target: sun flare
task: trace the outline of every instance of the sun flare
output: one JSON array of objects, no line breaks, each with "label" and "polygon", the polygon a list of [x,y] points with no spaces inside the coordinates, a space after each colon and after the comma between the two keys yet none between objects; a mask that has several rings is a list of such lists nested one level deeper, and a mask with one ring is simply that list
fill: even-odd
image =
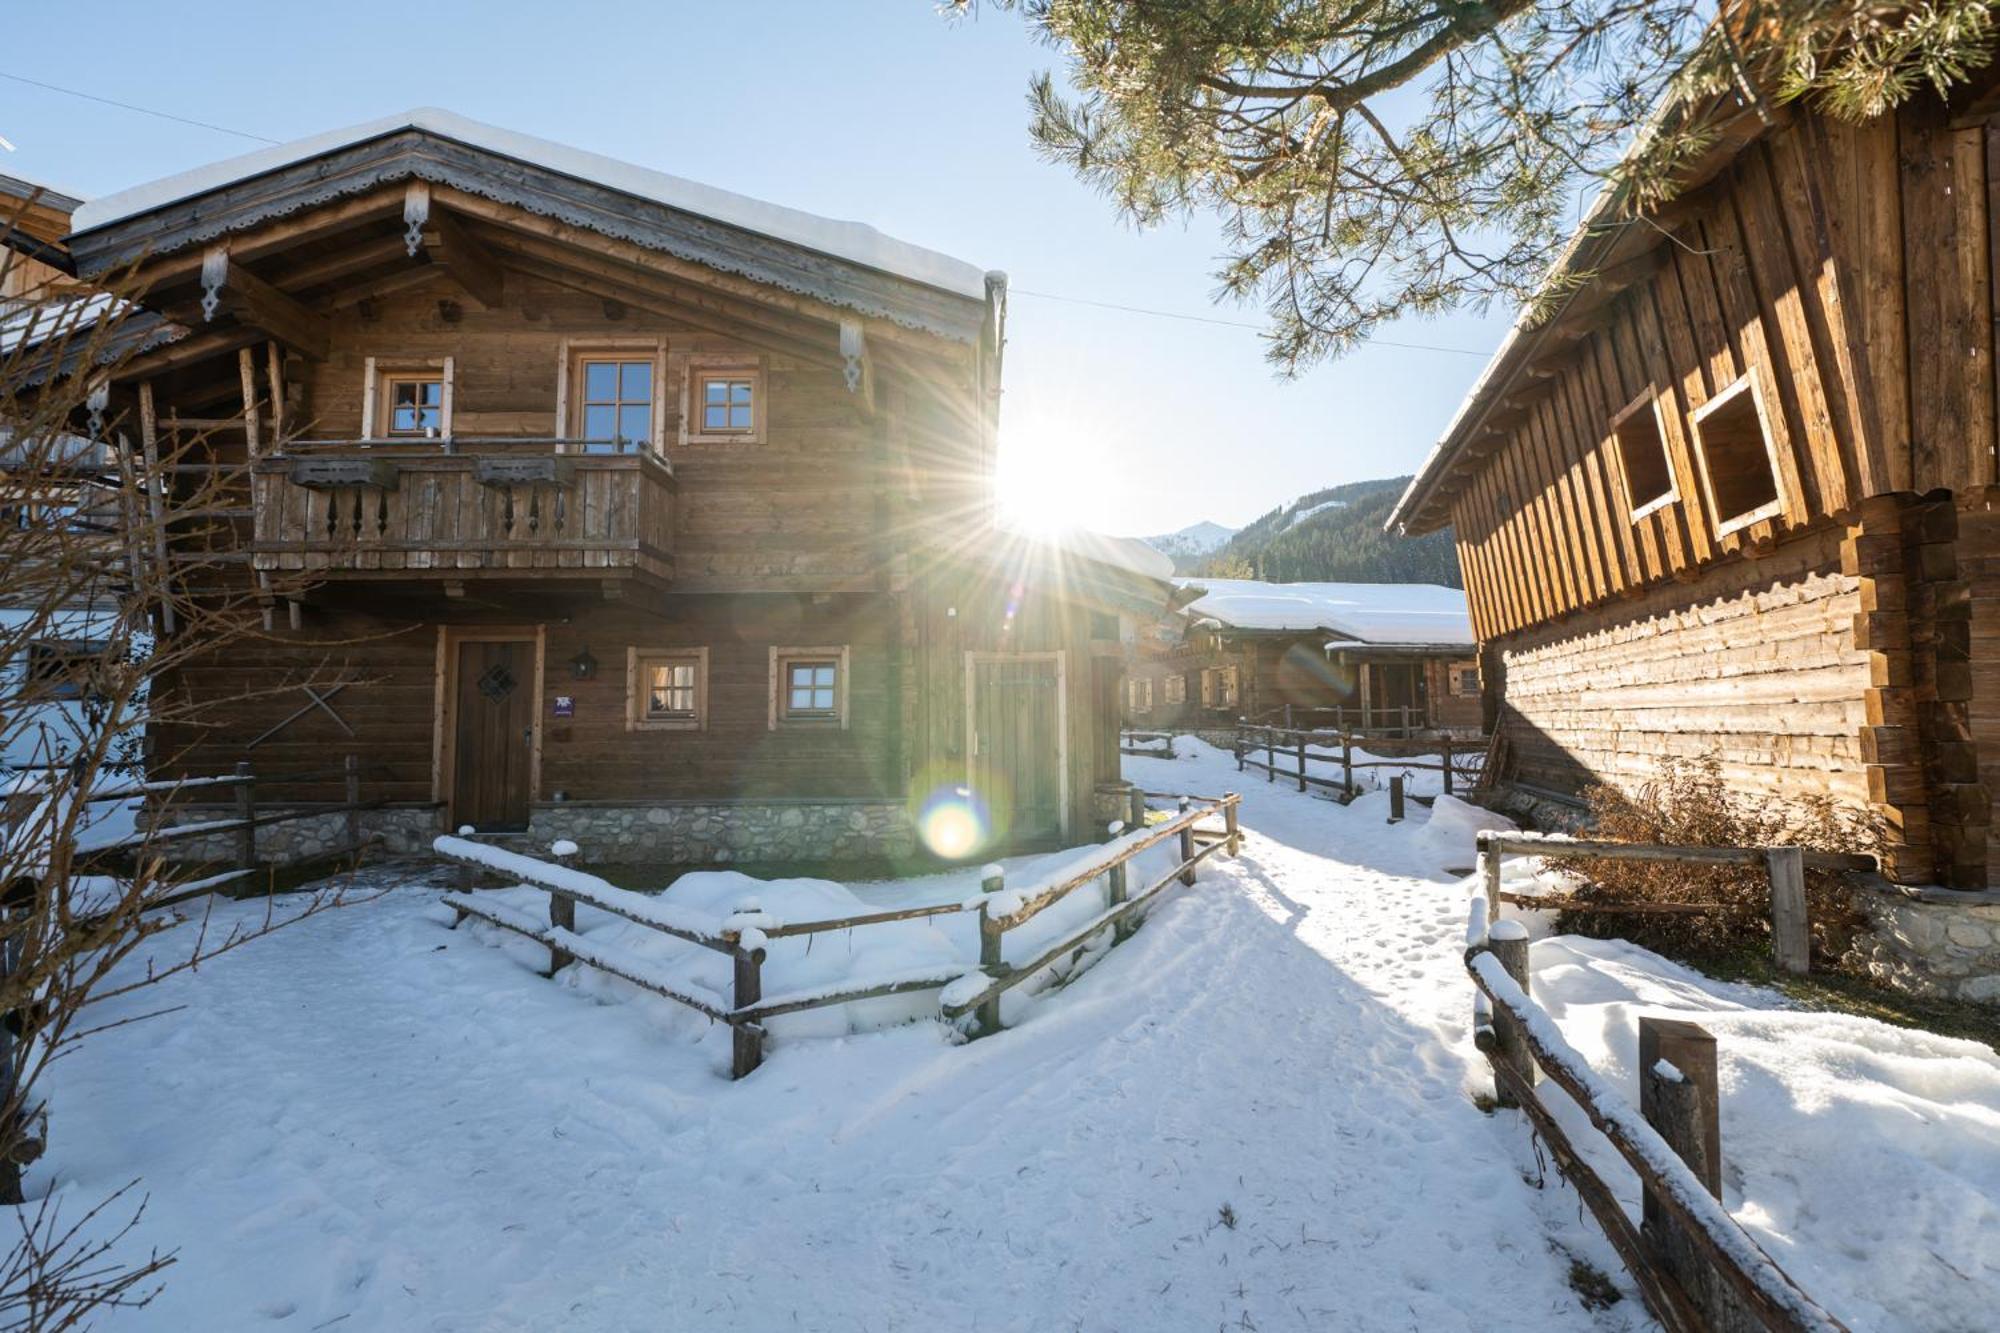
[{"label": "sun flare", "polygon": [[996,481],[999,516],[1004,525],[1032,535],[1047,535],[1071,529],[1102,527],[1115,486],[1103,440],[1043,426],[1040,422],[1025,421],[1017,428],[1003,428],[998,450]]}]

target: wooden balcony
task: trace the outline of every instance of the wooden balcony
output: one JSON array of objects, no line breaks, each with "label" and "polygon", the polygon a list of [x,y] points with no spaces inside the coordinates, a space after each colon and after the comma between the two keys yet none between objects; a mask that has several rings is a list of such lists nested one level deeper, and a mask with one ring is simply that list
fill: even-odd
[{"label": "wooden balcony", "polygon": [[254,526],[252,557],[255,569],[306,574],[314,579],[455,580],[492,578],[671,581],[676,481],[669,466],[653,452],[589,452],[579,441],[508,439],[403,443],[344,441],[295,445],[253,464]]}]

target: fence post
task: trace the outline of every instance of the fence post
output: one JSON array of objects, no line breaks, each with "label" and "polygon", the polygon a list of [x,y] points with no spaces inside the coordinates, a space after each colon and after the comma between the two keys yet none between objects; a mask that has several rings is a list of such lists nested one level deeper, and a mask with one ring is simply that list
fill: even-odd
[{"label": "fence post", "polygon": [[1289,730],[1293,729],[1293,705],[1287,702],[1283,707],[1283,717],[1285,729]]},{"label": "fence post", "polygon": [[[1193,821],[1189,819],[1179,831],[1179,849],[1183,866],[1192,859],[1195,850],[1194,845]],[[1193,885],[1197,880],[1194,866],[1188,865],[1179,878],[1184,885]],[[1189,797],[1183,796],[1179,798],[1178,809],[1182,817],[1187,816],[1190,806]]]},{"label": "fence post", "polygon": [[[1720,1198],[1720,1151],[1715,1039],[1697,1024],[1643,1017],[1639,1021],[1639,1065],[1640,1107],[1643,1117],[1694,1172],[1713,1197]],[[1764,1326],[1726,1285],[1711,1265],[1695,1252],[1693,1243],[1662,1203],[1655,1189],[1644,1187],[1641,1235],[1667,1272],[1677,1279],[1707,1326],[1728,1333],[1749,1333]]]},{"label": "fence post", "polygon": [[1294,733],[1298,736],[1297,751],[1297,789],[1302,793],[1307,790],[1307,743],[1305,732]]},{"label": "fence post", "polygon": [[1239,807],[1240,801],[1236,793],[1225,793],[1223,809],[1227,844],[1227,854],[1234,857],[1240,854],[1241,840]]},{"label": "fence post", "polygon": [[1239,773],[1245,770],[1245,757],[1248,746],[1248,740],[1244,727],[1239,723],[1235,733],[1235,757]]},{"label": "fence post", "polygon": [[[767,956],[764,948],[745,949],[739,942],[734,952],[734,983],[733,1008],[739,1011],[755,1005],[761,1000],[761,965]],[[741,1079],[758,1068],[762,1060],[763,1027],[758,1022],[738,1020],[732,1023],[732,1079]]]},{"label": "fence post", "polygon": [[1342,731],[1343,792],[1351,800],[1355,793],[1352,760],[1352,732]]},{"label": "fence post", "polygon": [[[996,980],[1004,973],[1003,940],[1004,932],[991,915],[989,902],[982,901],[979,909],[980,967],[990,979]],[[976,1011],[976,1022],[981,1035],[988,1035],[1001,1031],[1000,996],[996,994],[980,1005]],[[1004,889],[1004,876],[999,867],[990,865],[988,874],[982,879],[982,891],[989,896]]]},{"label": "fence post", "polygon": [[[575,928],[575,899],[568,895],[552,890],[549,894],[548,914],[550,927],[573,932]],[[552,976],[575,961],[574,956],[551,944],[548,974]],[[566,867],[570,865],[576,853],[575,844],[562,840],[552,846],[551,852],[557,864]]]},{"label": "fence post", "polygon": [[1265,726],[1265,745],[1267,756],[1265,765],[1267,776],[1267,782],[1275,782],[1275,740],[1276,732],[1273,727]]},{"label": "fence post", "polygon": [[360,812],[360,767],[358,755],[350,754],[344,757],[345,803],[347,807],[346,818],[346,834],[349,847],[357,849],[361,846]]},{"label": "fence post", "polygon": [[[1128,901],[1128,879],[1127,862],[1121,861],[1108,868],[1107,877],[1107,908],[1115,908]],[[1132,933],[1132,922],[1129,915],[1119,919],[1114,925],[1114,943],[1124,941]]]},{"label": "fence post", "polygon": [[1401,822],[1405,817],[1405,803],[1404,776],[1399,773],[1391,776],[1389,789],[1390,797],[1390,811],[1388,822],[1393,823]]},{"label": "fence post", "polygon": [[1766,858],[1770,879],[1774,959],[1779,970],[1794,975],[1807,975],[1810,963],[1810,932],[1804,880],[1803,849],[1796,847],[1778,847],[1767,850]]},{"label": "fence post", "polygon": [[1449,795],[1453,793],[1454,781],[1452,762],[1452,745],[1450,733],[1446,731],[1441,735],[1442,793]]},{"label": "fence post", "polygon": [[1129,818],[1126,825],[1130,829],[1140,829],[1144,827],[1146,812],[1146,800],[1144,791],[1135,784],[1129,792]]},{"label": "fence post", "polygon": [[239,780],[235,786],[237,817],[242,822],[238,834],[238,866],[242,869],[254,868],[257,860],[256,853],[255,821],[256,811],[254,775],[250,761],[244,760],[235,764],[235,774]]},{"label": "fence post", "polygon": [[[1527,930],[1520,921],[1494,921],[1490,923],[1487,936],[1489,950],[1525,994],[1530,994],[1529,945]],[[1537,1069],[1520,1023],[1505,1006],[1495,1005],[1496,1050],[1493,1057],[1496,1062],[1507,1066],[1530,1088],[1536,1083]],[[1503,1106],[1515,1105],[1512,1095],[1496,1081],[1496,1101]]]},{"label": "fence post", "polygon": [[1403,739],[1409,739],[1412,733],[1411,729],[1410,708],[1409,704],[1402,704],[1400,708],[1401,723],[1400,732]]},{"label": "fence post", "polygon": [[1477,860],[1488,905],[1488,922],[1497,922],[1500,918],[1501,901],[1500,897],[1502,881],[1501,850],[1490,841],[1490,831],[1482,831],[1476,835]]}]

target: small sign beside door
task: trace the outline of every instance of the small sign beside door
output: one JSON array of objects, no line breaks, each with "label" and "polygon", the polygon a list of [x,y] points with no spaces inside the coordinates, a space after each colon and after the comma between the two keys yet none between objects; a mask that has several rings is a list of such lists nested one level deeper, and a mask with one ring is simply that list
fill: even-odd
[{"label": "small sign beside door", "polygon": [[557,718],[573,718],[575,711],[575,702],[573,696],[559,695],[554,697],[553,706],[553,716]]}]

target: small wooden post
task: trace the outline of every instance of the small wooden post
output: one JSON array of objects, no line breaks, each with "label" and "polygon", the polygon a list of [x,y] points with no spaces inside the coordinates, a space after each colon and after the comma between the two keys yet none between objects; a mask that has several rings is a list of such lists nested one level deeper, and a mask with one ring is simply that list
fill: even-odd
[{"label": "small wooden post", "polygon": [[1268,726],[1264,728],[1265,734],[1266,764],[1267,782],[1275,782],[1275,729]]},{"label": "small wooden post", "polygon": [[1127,829],[1140,829],[1144,827],[1147,807],[1145,793],[1136,783],[1129,791],[1129,817],[1127,821]]},{"label": "small wooden post", "polygon": [[[767,956],[764,948],[746,949],[739,944],[734,953],[734,984],[733,1007],[739,1011],[755,1005],[761,1000],[761,965]],[[740,1020],[732,1023],[732,1079],[741,1079],[758,1068],[762,1061],[763,1027],[757,1022]]]},{"label": "small wooden post", "polygon": [[[1179,832],[1179,849],[1182,864],[1188,867],[1181,872],[1181,882],[1185,885],[1193,885],[1196,881],[1195,867],[1186,864],[1192,859],[1195,850],[1194,843],[1193,821],[1188,819]],[[1182,817],[1187,816],[1190,806],[1189,797],[1183,796],[1179,798],[1178,809]]]},{"label": "small wooden post", "polygon": [[360,769],[359,756],[350,753],[344,757],[344,768],[347,842],[350,848],[358,849],[361,844],[360,811]]},{"label": "small wooden post", "polygon": [[1390,798],[1390,811],[1388,822],[1393,823],[1401,822],[1405,817],[1405,803],[1404,776],[1399,773],[1391,776],[1389,788]]},{"label": "small wooden post", "polygon": [[1400,708],[1400,733],[1403,739],[1408,739],[1412,735],[1410,708],[1409,704],[1402,704]]},{"label": "small wooden post", "polygon": [[1352,732],[1342,732],[1342,741],[1343,790],[1346,796],[1351,799],[1355,793],[1352,760]]},{"label": "small wooden post", "polygon": [[[1680,1020],[1643,1016],[1638,1021],[1641,1112],[1655,1126],[1695,1172],[1713,1197],[1721,1198],[1721,1151],[1719,1127],[1719,1086],[1716,1038],[1700,1025]],[[1662,1059],[1678,1071],[1685,1087],[1693,1089],[1694,1107],[1699,1116],[1701,1133],[1683,1145],[1653,1111],[1654,1100],[1660,1096],[1662,1079],[1653,1077],[1655,1068]],[[1649,1223],[1656,1216],[1657,1206],[1649,1190],[1645,1216]],[[1675,1115],[1685,1114],[1676,1107]]]},{"label": "small wooden post", "polygon": [[1244,770],[1246,753],[1248,748],[1248,739],[1244,728],[1239,724],[1235,734],[1235,756],[1237,769],[1239,773]]},{"label": "small wooden post", "polygon": [[1442,791],[1448,795],[1453,794],[1454,778],[1452,763],[1452,743],[1449,731],[1442,733],[1441,743]]},{"label": "small wooden post", "polygon": [[1769,848],[1766,858],[1770,879],[1774,959],[1779,970],[1794,975],[1807,975],[1810,964],[1810,935],[1804,876],[1803,849],[1796,847]]},{"label": "small wooden post", "polygon": [[1293,705],[1287,702],[1283,707],[1283,723],[1286,730],[1293,730]]},{"label": "small wooden post", "polygon": [[[1127,863],[1121,861],[1110,868],[1107,873],[1108,895],[1107,907],[1116,907],[1126,902],[1129,894]],[[1132,917],[1128,914],[1117,921],[1114,926],[1114,943],[1120,943],[1129,937],[1133,929]]]},{"label": "small wooden post", "polygon": [[1500,920],[1502,875],[1502,851],[1490,843],[1488,831],[1481,831],[1476,837],[1478,865],[1488,905],[1488,921],[1493,922]]},{"label": "small wooden post", "polygon": [[[997,980],[1004,972],[1003,938],[1004,932],[990,912],[990,904],[982,901],[979,911],[980,967],[989,978]],[[983,1036],[1001,1031],[1000,997],[996,995],[980,1005],[975,1012],[978,1030]],[[982,891],[989,895],[1004,889],[1004,876],[997,867],[989,867],[991,873],[982,880]]]},{"label": "small wooden post", "polygon": [[[1519,921],[1495,921],[1488,926],[1488,948],[1526,995],[1530,993],[1529,942],[1526,928]],[[1505,1007],[1495,1005],[1496,1048],[1492,1059],[1512,1069],[1530,1088],[1536,1083],[1537,1068],[1521,1025]],[[1516,1104],[1506,1088],[1496,1082],[1496,1099],[1503,1107]]]},{"label": "small wooden post", "polygon": [[251,763],[246,760],[235,764],[235,773],[238,779],[235,788],[237,816],[242,825],[238,831],[238,867],[244,869],[254,868],[257,862],[255,827],[256,808],[254,776]]},{"label": "small wooden post", "polygon": [[[549,894],[548,916],[551,928],[574,932],[575,927],[575,900],[570,895],[551,890]],[[575,961],[573,954],[551,945],[548,974],[552,976]],[[552,847],[552,853],[557,864],[567,867],[573,859],[573,853],[556,852]]]},{"label": "small wooden post", "polygon": [[1234,857],[1240,854],[1241,843],[1240,820],[1240,800],[1236,793],[1225,793],[1225,803],[1223,809],[1227,846],[1226,851],[1229,856]]},{"label": "small wooden post", "polygon": [[1307,742],[1305,733],[1294,733],[1298,736],[1297,753],[1297,786],[1299,791],[1303,793],[1307,790]]}]

